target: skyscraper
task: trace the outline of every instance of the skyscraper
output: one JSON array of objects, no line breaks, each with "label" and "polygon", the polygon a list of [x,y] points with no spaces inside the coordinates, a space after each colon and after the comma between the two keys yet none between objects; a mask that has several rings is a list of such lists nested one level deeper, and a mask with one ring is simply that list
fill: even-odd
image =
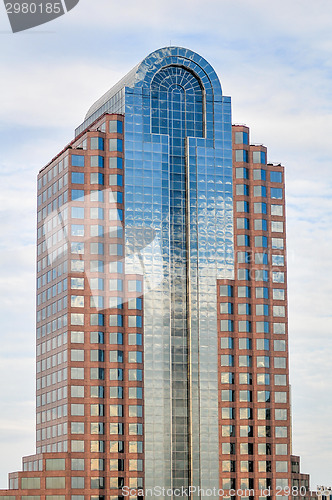
[{"label": "skyscraper", "polygon": [[154,51],[91,107],[72,141],[38,175],[37,308],[37,454],[23,459],[23,472],[10,474],[10,490],[0,492],[8,500],[123,499],[131,488],[130,499],[142,498],[142,489],[165,488],[167,497],[201,499],[218,496],[253,498],[302,495],[308,487],[308,476],[299,473],[299,457],[292,457],[288,366],[284,167],[267,163],[265,146],[250,146],[248,127],[240,125],[231,126],[231,98],[223,96],[217,73],[201,56],[187,49],[170,47]]}]

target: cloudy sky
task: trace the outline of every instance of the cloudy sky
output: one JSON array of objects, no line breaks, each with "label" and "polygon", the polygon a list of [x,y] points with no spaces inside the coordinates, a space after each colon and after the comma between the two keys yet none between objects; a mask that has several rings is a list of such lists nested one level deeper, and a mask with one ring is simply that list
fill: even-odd
[{"label": "cloudy sky", "polygon": [[276,2],[263,0],[170,0],[163,2],[152,0],[117,2],[113,0],[80,0],[79,5],[65,16],[41,27],[13,35],[2,3],[0,7],[0,99],[0,222],[2,229],[0,244],[0,403],[0,489],[7,486],[7,472],[20,469],[20,456],[34,454],[34,383],[35,233],[36,177],[38,170],[72,139],[74,128],[81,123],[89,106],[138,62],[155,49],[172,44],[188,47],[204,56],[214,67],[220,77],[224,93],[233,97],[233,123],[244,123],[251,127],[251,143],[264,143],[268,148],[268,160],[286,165],[289,283],[290,354],[293,416],[293,453],[302,455],[302,472],[311,473],[313,489],[318,484],[331,485],[332,443],[331,417],[332,411],[332,305],[332,156],[331,152],[332,122],[332,7],[330,0],[280,0]]}]

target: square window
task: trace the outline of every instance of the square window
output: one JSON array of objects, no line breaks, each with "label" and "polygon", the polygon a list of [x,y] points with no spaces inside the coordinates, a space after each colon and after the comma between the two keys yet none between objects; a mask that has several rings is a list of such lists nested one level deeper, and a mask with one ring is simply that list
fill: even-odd
[{"label": "square window", "polygon": [[90,197],[90,201],[93,202],[100,202],[100,203],[104,202],[104,195],[103,191],[99,190],[91,190]]},{"label": "square window", "polygon": [[268,271],[264,269],[256,269],[255,272],[255,281],[262,281],[267,282],[268,280]]},{"label": "square window", "polygon": [[142,388],[138,387],[129,387],[128,392],[129,399],[142,399]]},{"label": "square window", "polygon": [[272,282],[275,283],[284,283],[285,281],[285,273],[283,272],[272,272]]},{"label": "square window", "polygon": [[90,182],[91,184],[95,184],[104,185],[104,174],[98,172],[94,172],[90,174]]},{"label": "square window", "polygon": [[249,196],[249,185],[245,184],[237,184],[236,187],[236,195],[245,196]]},{"label": "square window", "polygon": [[256,236],[254,237],[255,247],[260,247],[267,248],[267,245],[268,241],[266,236]]},{"label": "square window", "polygon": [[276,472],[288,472],[288,462],[286,461],[276,461]]},{"label": "square window", "polygon": [[256,375],[257,379],[257,385],[269,385],[270,383],[270,375],[265,373],[259,373]]},{"label": "square window", "polygon": [[257,411],[257,420],[270,420],[271,418],[271,414],[270,409],[264,408],[258,408]]},{"label": "square window", "polygon": [[256,315],[261,315],[268,316],[269,314],[269,308],[268,304],[257,304],[256,307]]},{"label": "square window", "polygon": [[246,201],[237,201],[236,204],[236,211],[240,213],[242,212],[249,213],[249,203]]},{"label": "square window", "polygon": [[71,192],[71,197],[72,201],[84,201],[84,190],[78,189],[72,189]]},{"label": "square window", "polygon": [[248,179],[249,177],[249,172],[247,168],[236,168],[236,178],[239,179]]},{"label": "square window", "polygon": [[223,366],[234,366],[234,356],[232,355],[221,355],[220,358],[220,365]]},{"label": "square window", "polygon": [[278,420],[287,420],[287,409],[275,409],[275,419]]},{"label": "square window", "polygon": [[254,198],[255,197],[266,197],[266,187],[261,185],[255,185],[253,189]]},{"label": "square window", "polygon": [[273,300],[284,300],[285,298],[285,290],[280,288],[274,288],[273,291]]},{"label": "square window", "polygon": [[238,280],[242,280],[249,281],[250,279],[250,270],[248,269],[240,268],[242,269],[238,269]]},{"label": "square window", "polygon": [[84,167],[84,163],[85,157],[82,155],[73,155],[71,156],[72,166]]},{"label": "square window", "polygon": [[271,231],[274,232],[283,232],[284,229],[283,222],[279,221],[271,221]]},{"label": "square window", "polygon": [[83,471],[85,467],[85,460],[83,459],[71,459],[71,470],[75,471],[80,470],[78,471]]},{"label": "square window", "polygon": [[84,296],[80,296],[72,295],[71,298],[71,307],[80,307],[78,308],[84,307]]},{"label": "square window", "polygon": [[248,145],[248,133],[243,131],[236,131],[234,135],[235,143],[236,144],[244,144]]},{"label": "square window", "polygon": [[104,139],[101,137],[92,137],[90,140],[90,149],[95,150],[104,150]]},{"label": "square window", "polygon": [[235,472],[235,461],[227,460],[223,460],[222,463],[222,471],[225,472]]},{"label": "square window", "polygon": [[239,338],[239,349],[241,349],[248,350],[252,348],[252,342],[250,338]]},{"label": "square window", "polygon": [[284,249],[284,242],[283,238],[271,238],[272,248],[273,249]]},{"label": "square window", "polygon": [[119,157],[110,157],[109,160],[109,168],[116,169],[123,169],[123,159]]},{"label": "square window", "polygon": [[251,313],[251,307],[249,303],[239,303],[238,306],[238,314],[241,315],[250,315]]},{"label": "square window", "polygon": [[240,419],[244,420],[252,419],[253,417],[252,412],[252,408],[239,408],[239,413]]},{"label": "square window", "polygon": [[266,253],[262,252],[256,252],[255,255],[255,264],[262,265],[267,265],[268,263],[268,256]]},{"label": "square window", "polygon": [[82,224],[72,224],[71,227],[71,235],[74,236],[84,236],[84,225]]},{"label": "square window", "polygon": [[267,207],[266,203],[262,202],[255,202],[254,205],[254,213],[259,214],[267,214]]},{"label": "square window", "polygon": [[255,219],[254,222],[254,228],[255,230],[259,230],[266,231],[267,229],[267,220],[265,219]]},{"label": "square window", "polygon": [[71,278],[71,289],[84,289],[84,278]]},{"label": "square window", "polygon": [[118,139],[114,138],[116,139],[109,139],[109,151],[111,152],[115,151],[122,152],[123,150],[123,143],[122,139]]},{"label": "square window", "polygon": [[283,369],[287,368],[286,367],[286,358],[284,357],[275,357],[274,360],[274,368]]},{"label": "square window", "polygon": [[284,266],[285,262],[284,260],[284,256],[282,255],[280,255],[272,254],[272,265],[275,266]]},{"label": "square window", "polygon": [[244,385],[252,385],[252,374],[250,373],[245,373],[241,372],[243,373],[239,373],[239,384]]},{"label": "square window", "polygon": [[251,332],[251,322],[246,320],[241,320],[239,321],[238,322],[238,331],[241,332]]},{"label": "square window", "polygon": [[234,373],[230,372],[222,372],[221,375],[221,384],[233,384],[234,382]]},{"label": "square window", "polygon": [[225,337],[220,339],[220,345],[221,349],[232,349],[233,347],[233,338],[231,337]]},{"label": "square window", "polygon": [[90,157],[90,166],[92,167],[96,167],[103,168],[104,166],[104,158],[105,157],[101,156],[94,155]]},{"label": "square window", "polygon": [[93,434],[104,434],[104,423],[100,422],[92,422],[90,425],[90,433]]},{"label": "square window", "polygon": [[239,356],[238,357],[239,367],[250,367],[252,364],[252,357],[247,355],[241,355]]},{"label": "square window", "polygon": [[239,286],[237,289],[238,297],[250,298],[251,296],[251,288],[247,286]]},{"label": "square window", "polygon": [[103,255],[104,253],[104,244],[102,243],[96,242],[92,242],[94,243],[90,243],[90,253],[94,255]]},{"label": "square window", "polygon": [[282,188],[270,188],[271,195],[271,199],[282,199],[283,197],[283,192]]},{"label": "square window", "polygon": [[234,323],[233,320],[220,320],[220,331],[223,332],[231,332],[234,330],[233,323]]},{"label": "square window", "polygon": [[286,324],[284,323],[273,323],[273,333],[276,334],[285,334],[286,330]]},{"label": "square window", "polygon": [[277,351],[286,351],[286,341],[284,340],[274,340],[274,350]]},{"label": "square window", "polygon": [[99,343],[103,344],[104,342],[104,333],[102,332],[91,332],[90,335],[90,343]]},{"label": "square window", "polygon": [[262,169],[254,169],[253,172],[253,179],[256,180],[266,180],[266,170]]},{"label": "square window", "polygon": [[[234,304],[225,302],[226,303],[220,303],[220,313],[223,314],[232,314],[233,310],[233,305]],[[129,307],[129,309],[131,308],[136,309],[136,307]]]},{"label": "square window", "polygon": [[270,402],[271,395],[270,391],[257,391],[257,402]]},{"label": "square window", "polygon": [[[223,297],[232,297],[233,295],[233,287],[229,285],[221,285],[219,288],[219,295]],[[128,284],[128,291],[136,291],[134,290],[130,290]]]},{"label": "square window", "polygon": [[287,392],[277,392],[277,390],[274,394],[275,399],[275,403],[287,403]]},{"label": "square window", "polygon": [[95,326],[104,326],[104,314],[100,313],[96,313],[94,314],[90,314],[90,325]]},{"label": "square window", "polygon": [[238,251],[236,252],[237,258],[237,262],[240,263],[250,263],[251,261],[251,256],[249,252],[245,251]]},{"label": "square window", "polygon": [[251,402],[252,400],[252,391],[244,390],[240,390],[239,393],[239,401],[242,402]]},{"label": "square window", "polygon": [[282,205],[278,205],[272,204],[271,207],[271,215],[274,216],[283,216],[283,207]]},{"label": "square window", "polygon": [[[285,375],[274,375],[274,383],[275,385],[286,386],[287,384],[287,376]],[[286,359],[284,358],[275,358],[275,360],[278,359]]]},{"label": "square window", "polygon": [[271,171],[270,174],[270,181],[276,183],[281,183],[282,181],[282,172],[275,171]]},{"label": "square window", "polygon": [[123,125],[122,121],[114,120],[110,120],[109,123],[109,132],[112,133],[117,133],[122,134],[123,132]]},{"label": "square window", "polygon": [[270,359],[268,356],[257,356],[256,360],[257,366],[257,367],[262,368],[267,368],[269,367],[269,363]]},{"label": "square window", "polygon": [[237,229],[249,229],[249,219],[247,218],[238,218],[236,219],[237,223]]},{"label": "square window", "polygon": [[250,243],[249,236],[245,234],[241,235],[237,235],[237,245],[240,246],[250,246]]},{"label": "square window", "polygon": [[73,218],[84,219],[84,208],[82,207],[71,207],[71,217]]},{"label": "square window", "polygon": [[235,161],[238,162],[248,162],[248,151],[246,150],[237,149],[236,151],[235,149]]},{"label": "square window", "polygon": [[85,478],[83,477],[72,477],[71,480],[71,487],[74,489],[84,489],[85,482]]},{"label": "square window", "polygon": [[93,219],[99,219],[103,220],[104,218],[104,209],[100,207],[93,207],[91,208],[90,209],[90,218]]},{"label": "square window", "polygon": [[285,306],[281,305],[275,305],[277,306],[273,306],[273,316],[276,317],[285,317]]},{"label": "square window", "polygon": [[84,184],[84,173],[78,172],[72,172],[71,179],[72,183],[83,184]]},{"label": "square window", "polygon": [[221,408],[221,413],[222,419],[228,420],[230,419],[234,419],[234,408],[227,408],[223,407],[225,408]]},{"label": "square window", "polygon": [[111,363],[122,363],[123,361],[123,351],[121,350],[113,350],[108,354],[110,354],[110,358],[109,358]]},{"label": "square window", "polygon": [[142,381],[142,370],[140,369],[129,369],[128,372],[128,380],[131,381]]},{"label": "square window", "polygon": [[123,184],[123,176],[120,174],[110,174],[109,177],[109,182],[110,186],[120,186],[120,188]]},{"label": "square window", "polygon": [[253,151],[253,163],[267,164],[266,163],[266,152],[264,151]]},{"label": "square window", "polygon": [[264,338],[260,339],[256,339],[256,346],[257,350],[269,350],[269,340]]}]

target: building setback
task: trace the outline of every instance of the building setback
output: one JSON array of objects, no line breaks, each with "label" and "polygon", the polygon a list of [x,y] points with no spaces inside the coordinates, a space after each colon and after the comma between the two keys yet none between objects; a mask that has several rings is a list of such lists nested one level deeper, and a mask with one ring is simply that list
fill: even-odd
[{"label": "building setback", "polygon": [[286,497],[309,498],[309,476],[299,473],[299,458],[292,455],[288,355],[284,167],[268,163],[266,146],[250,145],[248,126],[231,124],[231,100],[223,95],[217,74],[205,59],[188,49],[170,47],[154,51],[91,107],[73,140],[38,175],[36,455],[23,458],[23,471],[9,474],[9,489],[0,492],[0,497],[6,500],[112,500],[125,498],[130,487],[130,499],[143,499],[142,489],[164,488],[174,491],[167,497],[201,499],[219,496],[250,499]]}]

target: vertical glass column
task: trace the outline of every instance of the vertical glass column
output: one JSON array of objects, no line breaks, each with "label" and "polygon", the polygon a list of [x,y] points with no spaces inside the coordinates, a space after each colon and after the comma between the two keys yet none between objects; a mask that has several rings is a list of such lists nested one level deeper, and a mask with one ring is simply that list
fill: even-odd
[{"label": "vertical glass column", "polygon": [[[164,59],[160,57],[144,61],[138,71],[135,86],[126,89],[125,129],[125,161],[126,175],[125,198],[126,241],[130,242],[132,229],[138,226],[151,229],[155,236],[155,248],[145,249],[146,267],[141,271],[144,276],[144,349],[145,367],[144,382],[145,487],[185,488],[190,485],[207,489],[219,487],[218,391],[217,326],[217,278],[233,278],[232,193],[232,159],[230,99],[222,97],[219,81],[207,63],[193,52],[188,59],[166,53]],[[126,268],[129,273],[129,261],[135,262],[132,254],[126,257]],[[192,499],[204,498],[197,494],[191,494]]]}]

